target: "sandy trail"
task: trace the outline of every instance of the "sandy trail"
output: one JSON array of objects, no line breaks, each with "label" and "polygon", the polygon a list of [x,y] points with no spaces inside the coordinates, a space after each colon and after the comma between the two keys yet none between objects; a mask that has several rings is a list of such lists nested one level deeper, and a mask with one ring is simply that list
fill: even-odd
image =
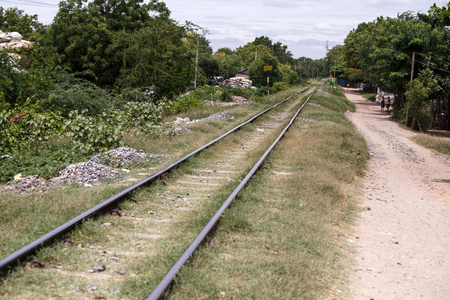
[{"label": "sandy trail", "polygon": [[371,156],[365,178],[362,204],[364,208],[354,234],[350,241],[356,243],[358,251],[350,280],[352,293],[355,299],[450,299],[450,159],[434,153],[408,140],[414,133],[403,129],[390,119],[387,113],[381,111],[377,103],[366,100],[350,89],[346,91],[346,97],[357,105],[356,113],[347,113],[347,117],[351,120],[366,139]]}]

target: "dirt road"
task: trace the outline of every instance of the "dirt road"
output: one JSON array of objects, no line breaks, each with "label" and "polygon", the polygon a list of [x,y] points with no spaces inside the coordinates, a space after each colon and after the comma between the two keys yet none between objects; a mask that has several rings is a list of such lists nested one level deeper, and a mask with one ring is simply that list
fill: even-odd
[{"label": "dirt road", "polygon": [[356,262],[351,271],[351,288],[354,299],[450,299],[450,159],[434,153],[408,140],[414,133],[403,129],[390,119],[387,113],[381,111],[379,105],[363,98],[350,89],[346,91],[346,97],[357,105],[356,113],[347,113],[348,118],[353,122],[366,139],[371,156],[365,178],[362,204],[364,208],[354,234],[348,241],[357,244]]}]

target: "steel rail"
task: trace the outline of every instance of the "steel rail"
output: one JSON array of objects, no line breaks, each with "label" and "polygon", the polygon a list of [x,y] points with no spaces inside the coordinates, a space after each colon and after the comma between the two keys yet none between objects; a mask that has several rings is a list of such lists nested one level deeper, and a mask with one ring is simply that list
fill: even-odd
[{"label": "steel rail", "polygon": [[261,157],[251,170],[227,199],[199,234],[181,256],[161,281],[146,299],[149,300],[155,300],[159,299],[170,285],[174,278],[185,263],[213,229],[215,227],[223,213],[228,207],[251,178],[257,171],[265,159],[291,126],[311,97],[315,92],[314,90],[311,94],[299,109],[278,137]]},{"label": "steel rail", "polygon": [[298,94],[307,91],[305,89],[294,94],[261,112],[215,139],[181,158],[155,173],[113,196],[56,228],[18,250],[4,258],[0,262],[0,273],[5,270],[5,268],[16,263],[21,259],[32,253],[45,244],[53,240],[67,232],[79,224],[84,220],[97,214],[118,203],[130,195],[131,193],[139,188],[144,186],[160,177],[163,174],[171,170],[193,156],[221,140],[221,139],[238,130],[242,127],[252,122],[259,117]]}]

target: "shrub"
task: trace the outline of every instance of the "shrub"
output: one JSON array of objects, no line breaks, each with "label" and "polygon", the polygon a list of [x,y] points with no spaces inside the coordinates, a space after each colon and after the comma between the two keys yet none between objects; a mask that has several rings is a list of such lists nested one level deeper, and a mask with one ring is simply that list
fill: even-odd
[{"label": "shrub", "polygon": [[154,130],[156,125],[163,121],[163,113],[165,106],[163,102],[159,105],[153,103],[145,102],[129,102],[121,108],[112,108],[108,110],[105,114],[106,118],[110,119],[110,122],[114,124],[123,124],[126,128],[130,129],[136,133],[148,133]]},{"label": "shrub", "polygon": [[113,119],[109,118],[104,113],[101,118],[89,116],[85,115],[86,111],[79,113],[76,111],[69,112],[69,118],[64,122],[63,129],[66,136],[72,138],[73,145],[72,149],[82,154],[91,154],[97,152],[103,152],[121,145],[122,138],[125,133],[125,129],[121,123],[112,122]]},{"label": "shrub", "polygon": [[275,82],[272,87],[273,87],[273,89],[277,92],[287,90],[289,88],[289,84],[288,84],[284,82]]},{"label": "shrub", "polygon": [[231,102],[233,101],[232,96],[234,95],[232,91],[232,88],[223,88],[221,98],[222,101],[227,102]]},{"label": "shrub", "polygon": [[9,111],[5,109],[0,112],[0,151],[3,153],[10,153],[11,151],[24,149],[28,147],[34,147],[38,144],[49,140],[50,137],[59,134],[61,129],[62,119],[60,113],[49,112],[40,114],[36,112],[36,108],[39,104],[30,104],[28,100],[24,105],[15,108]]},{"label": "shrub", "polygon": [[111,106],[115,101],[114,97],[110,96],[106,91],[98,87],[94,84],[86,80],[74,78],[72,75],[64,74],[59,77],[54,89],[50,93],[47,100],[42,103],[43,109],[48,110],[59,110],[64,117],[68,117],[71,111],[76,110],[80,113],[85,110],[90,114],[88,115],[96,116],[101,114],[105,108]]},{"label": "shrub", "polygon": [[200,98],[198,94],[194,93],[189,93],[179,97],[175,100],[171,102],[170,103],[169,112],[172,114],[176,114],[184,112],[187,112],[192,110],[197,109],[203,106],[203,103]]}]

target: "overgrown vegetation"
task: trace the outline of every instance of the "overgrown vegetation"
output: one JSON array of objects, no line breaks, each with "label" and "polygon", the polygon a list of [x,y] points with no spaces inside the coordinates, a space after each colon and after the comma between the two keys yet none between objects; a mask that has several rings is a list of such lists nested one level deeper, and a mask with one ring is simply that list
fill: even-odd
[{"label": "overgrown vegetation", "polygon": [[173,299],[228,298],[270,299],[295,299],[348,298],[343,294],[348,276],[345,266],[347,262],[345,257],[351,251],[345,237],[353,221],[357,207],[356,191],[368,157],[365,142],[344,114],[345,110],[354,110],[354,106],[339,92],[334,89],[326,89],[328,94],[319,92],[311,98],[311,102],[321,106],[308,105],[299,119],[272,153],[256,176],[235,201],[233,206],[226,211],[214,236],[210,238],[198,255],[194,257],[189,265],[183,268],[168,298]]},{"label": "overgrown vegetation", "polygon": [[[170,18],[170,12],[164,2],[153,0],[146,4],[140,0],[123,3],[102,1],[91,2],[87,1],[63,0],[51,25],[44,26],[38,22],[36,15],[30,16],[17,8],[9,9],[0,8],[0,30],[4,32],[17,31],[34,44],[31,48],[8,49],[4,47],[0,48],[0,157],[0,183],[12,179],[13,174],[31,175],[35,172],[45,178],[54,174],[53,170],[99,151],[104,151],[125,143],[128,135],[135,136],[143,133],[155,135],[166,132],[160,128],[162,120],[168,116],[204,109],[208,101],[232,101],[234,96],[240,96],[252,101],[259,101],[267,94],[265,75],[261,67],[268,64],[273,65],[270,93],[282,91],[308,77],[304,68],[322,70],[321,64],[306,58],[296,61],[285,45],[272,42],[268,37],[260,37],[236,50],[220,49],[214,54],[205,36],[206,30],[189,22],[182,26]],[[238,71],[250,67],[254,68],[251,74],[254,85],[264,87],[252,89],[233,88],[223,84],[223,80],[236,75]],[[64,158],[51,160],[47,153],[50,148]],[[199,50],[198,73],[194,75],[195,65],[195,54]],[[253,53],[257,48],[260,54],[255,62]],[[196,90],[191,89],[196,76]],[[299,64],[295,71],[289,66]],[[29,164],[32,157],[37,161],[33,164]]]},{"label": "overgrown vegetation", "polygon": [[450,140],[447,138],[438,137],[422,134],[418,134],[411,138],[413,141],[425,147],[433,150],[437,152],[445,155],[450,156]]},{"label": "overgrown vegetation", "polygon": [[450,96],[449,53],[448,49],[450,44],[450,1],[439,8],[435,3],[427,13],[419,13],[415,15],[411,12],[400,13],[396,18],[389,18],[379,17],[372,22],[358,24],[357,28],[350,32],[342,45],[336,46],[327,53],[327,66],[330,75],[354,84],[363,83],[367,92],[375,92],[377,87],[386,92],[390,92],[396,94],[392,115],[394,119],[416,130],[426,131],[430,125],[442,129],[450,129]]}]

